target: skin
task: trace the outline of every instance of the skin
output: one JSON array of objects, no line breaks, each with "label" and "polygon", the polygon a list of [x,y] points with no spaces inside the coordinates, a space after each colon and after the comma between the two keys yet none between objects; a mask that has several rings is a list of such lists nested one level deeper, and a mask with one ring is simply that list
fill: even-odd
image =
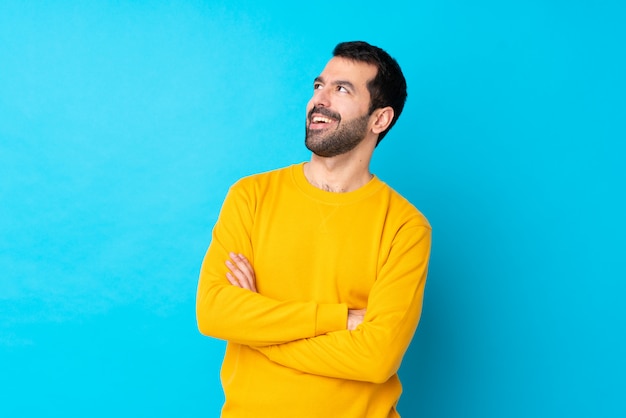
[{"label": "skin", "polygon": [[[341,128],[341,124],[346,124],[368,115],[371,98],[366,83],[375,77],[377,69],[374,65],[354,61],[339,57],[334,57],[328,63],[321,74],[315,79],[313,95],[307,105],[307,116],[315,108],[321,108],[341,115],[341,122],[334,121],[325,124],[313,123],[310,116],[307,120],[307,131],[315,132],[310,141],[321,141]],[[371,159],[379,134],[387,128],[393,118],[393,109],[389,107],[375,109],[367,118],[363,132],[363,138],[354,148],[344,153],[330,157],[312,154],[310,162],[304,165],[304,173],[311,184],[324,190],[336,192],[347,192],[355,190],[366,184],[372,177],[369,168]],[[323,113],[313,113],[312,117],[327,116]]]},{"label": "skin", "polygon": [[[331,192],[347,192],[355,190],[367,184],[373,178],[369,168],[371,159],[379,134],[387,129],[393,118],[394,113],[391,107],[377,108],[369,115],[370,96],[366,83],[375,77],[377,69],[374,65],[350,60],[340,57],[333,57],[327,64],[323,71],[315,80],[313,94],[306,107],[306,146],[313,151],[310,161],[304,165],[304,175],[313,186]],[[257,293],[254,268],[243,254],[231,252],[226,263],[228,270],[226,277],[230,284]],[[354,330],[363,322],[367,309],[348,309],[347,330]]]}]

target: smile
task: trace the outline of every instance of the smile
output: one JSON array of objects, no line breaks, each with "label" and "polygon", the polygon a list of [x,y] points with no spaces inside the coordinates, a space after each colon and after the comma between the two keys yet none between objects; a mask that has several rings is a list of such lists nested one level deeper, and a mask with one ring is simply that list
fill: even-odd
[{"label": "smile", "polygon": [[311,123],[323,123],[321,124],[329,123],[333,122],[333,120],[329,118],[322,116],[315,116],[311,118]]},{"label": "smile", "polygon": [[324,127],[328,127],[329,124],[338,123],[341,119],[340,114],[329,109],[322,107],[313,107],[308,114],[309,118],[309,127],[313,129],[320,129]]},{"label": "smile", "polygon": [[308,129],[312,131],[318,131],[330,129],[338,123],[338,121],[332,118],[324,116],[318,115],[314,115],[309,118],[309,122]]}]

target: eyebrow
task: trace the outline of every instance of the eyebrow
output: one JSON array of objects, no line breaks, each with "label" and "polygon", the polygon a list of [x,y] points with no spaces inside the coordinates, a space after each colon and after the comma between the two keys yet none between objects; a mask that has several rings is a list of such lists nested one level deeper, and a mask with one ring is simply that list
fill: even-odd
[{"label": "eyebrow", "polygon": [[[356,90],[354,85],[352,82],[345,80],[338,80],[332,83],[334,85],[339,85],[344,86],[353,91],[355,91]],[[315,78],[314,82],[319,82],[324,83],[324,81],[323,77],[319,76]]]}]

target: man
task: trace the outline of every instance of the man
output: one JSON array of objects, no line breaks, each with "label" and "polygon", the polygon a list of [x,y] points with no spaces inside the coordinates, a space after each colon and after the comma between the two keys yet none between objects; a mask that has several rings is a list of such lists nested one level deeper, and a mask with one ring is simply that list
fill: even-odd
[{"label": "man", "polygon": [[305,144],[312,152],[311,161],[241,179],[230,189],[213,232],[212,240],[202,265],[197,296],[197,320],[201,333],[228,341],[221,372],[225,401],[221,417],[312,417],[379,418],[398,417],[396,406],[402,389],[396,372],[414,333],[421,311],[431,240],[431,229],[423,214],[368,170],[374,149],[400,115],[406,98],[406,82],[398,64],[383,50],[363,42],[340,43],[322,73],[315,79],[313,95],[307,107]]}]

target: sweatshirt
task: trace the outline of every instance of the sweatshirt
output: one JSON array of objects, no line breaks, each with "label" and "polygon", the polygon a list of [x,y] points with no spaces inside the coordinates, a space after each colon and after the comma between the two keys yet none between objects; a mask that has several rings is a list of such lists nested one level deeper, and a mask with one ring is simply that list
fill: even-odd
[{"label": "sweatshirt", "polygon": [[[222,413],[223,418],[339,417],[348,418],[381,418],[398,417],[396,406],[402,390],[397,372],[417,326],[421,312],[431,243],[431,228],[425,217],[403,197],[375,176],[363,187],[347,193],[332,193],[314,187],[307,180],[301,163],[284,168],[243,178],[230,188],[213,231],[211,242],[202,264],[197,292],[196,315],[201,334],[227,341],[220,377],[225,397]],[[256,277],[257,293],[231,285],[226,278],[229,252],[241,253],[252,263]],[[347,330],[348,309],[367,309],[364,321],[354,331]]]}]

